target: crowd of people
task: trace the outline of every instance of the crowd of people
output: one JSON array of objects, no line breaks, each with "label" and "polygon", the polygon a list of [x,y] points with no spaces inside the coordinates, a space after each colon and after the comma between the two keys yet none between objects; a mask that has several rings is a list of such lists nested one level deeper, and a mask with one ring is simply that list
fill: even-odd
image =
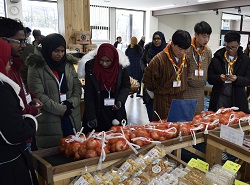
[{"label": "crowd of people", "polygon": [[[249,53],[250,45],[249,41],[245,50],[240,45],[241,35],[235,31],[230,31],[224,36],[225,46],[219,49],[212,55],[211,49],[207,46],[212,32],[211,26],[205,21],[198,22],[194,27],[194,37],[192,38],[189,32],[182,30],[175,30],[170,43],[166,43],[164,34],[158,30],[153,34],[151,42],[146,44],[144,35],[138,43],[137,37],[131,37],[131,41],[125,52],[119,49],[122,40],[119,36],[114,45],[107,43],[103,43],[96,49],[83,56],[80,61],[66,53],[66,41],[62,35],[55,33],[43,36],[40,30],[33,30],[34,42],[28,44],[27,39],[31,33],[31,29],[25,26],[19,21],[7,18],[0,17],[0,92],[1,96],[0,113],[1,117],[0,130],[0,179],[7,180],[4,184],[38,184],[32,163],[29,151],[31,144],[31,150],[43,149],[58,146],[61,138],[74,134],[84,127],[83,132],[87,134],[94,129],[98,132],[107,131],[114,125],[120,125],[127,120],[125,104],[130,92],[130,76],[145,86],[137,91],[137,96],[142,97],[147,110],[149,121],[164,119],[168,117],[171,103],[173,99],[198,99],[196,110],[197,114],[204,110],[204,87],[207,82],[213,86],[209,106],[209,110],[215,111],[222,107],[229,107],[236,106],[241,111],[249,113],[248,98],[245,88],[250,85],[250,62]],[[85,78],[84,95],[85,109],[81,116],[80,105],[82,90],[82,85],[79,78]],[[78,72],[73,66],[78,63]]]}]

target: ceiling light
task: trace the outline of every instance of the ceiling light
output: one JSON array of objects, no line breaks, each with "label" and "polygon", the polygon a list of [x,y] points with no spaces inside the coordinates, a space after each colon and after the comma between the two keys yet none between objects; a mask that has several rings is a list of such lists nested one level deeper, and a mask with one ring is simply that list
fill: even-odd
[{"label": "ceiling light", "polygon": [[176,6],[176,4],[167,4],[169,5],[160,6],[151,8],[151,10],[164,9],[171,8]]}]

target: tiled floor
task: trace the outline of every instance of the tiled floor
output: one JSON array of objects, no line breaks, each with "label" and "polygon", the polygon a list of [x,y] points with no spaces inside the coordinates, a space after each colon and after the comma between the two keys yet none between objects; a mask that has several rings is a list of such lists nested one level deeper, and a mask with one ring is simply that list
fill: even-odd
[{"label": "tiled floor", "polygon": [[137,125],[143,125],[149,123],[148,117],[145,105],[144,103],[143,105],[143,101],[141,97],[136,97],[135,95],[137,94],[134,94],[134,97],[132,98],[129,96],[125,105],[127,113],[128,123],[128,124]]}]

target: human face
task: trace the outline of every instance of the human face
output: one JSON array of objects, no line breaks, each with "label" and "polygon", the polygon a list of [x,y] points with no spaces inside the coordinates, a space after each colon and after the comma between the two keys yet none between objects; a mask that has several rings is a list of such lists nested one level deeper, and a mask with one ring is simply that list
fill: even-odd
[{"label": "human face", "polygon": [[161,38],[162,39],[159,35],[155,34],[157,35],[154,35],[153,39],[153,43],[156,47],[160,47],[162,42]]},{"label": "human face", "polygon": [[12,60],[9,60],[8,63],[7,63],[5,68],[7,72],[8,73],[11,68],[12,62]]},{"label": "human face", "polygon": [[23,30],[21,30],[17,32],[15,36],[11,37],[8,41],[8,37],[6,40],[11,44],[11,55],[16,57],[20,57],[23,51],[23,50],[26,46],[26,41],[25,34]]},{"label": "human face", "polygon": [[110,67],[112,63],[112,59],[111,61],[107,56],[103,56],[100,60],[99,63],[100,63],[102,67],[106,69]]},{"label": "human face", "polygon": [[55,62],[60,62],[63,57],[65,54],[65,48],[63,46],[59,46],[59,47],[55,49],[52,53],[52,57],[51,55],[52,60],[57,61]]},{"label": "human face", "polygon": [[226,49],[229,55],[232,56],[236,56],[239,46],[239,43],[237,41],[233,41],[231,42],[227,42],[229,43],[225,42]]},{"label": "human face", "polygon": [[186,52],[186,49],[183,49],[181,48],[177,45],[176,45],[172,42],[171,41],[171,45],[173,53],[177,58],[181,58]]},{"label": "human face", "polygon": [[199,47],[204,47],[208,43],[210,39],[210,35],[208,34],[199,34],[195,33],[195,41],[196,47],[201,48]]},{"label": "human face", "polygon": [[117,41],[120,43],[122,42],[122,39],[120,38],[119,37]]}]

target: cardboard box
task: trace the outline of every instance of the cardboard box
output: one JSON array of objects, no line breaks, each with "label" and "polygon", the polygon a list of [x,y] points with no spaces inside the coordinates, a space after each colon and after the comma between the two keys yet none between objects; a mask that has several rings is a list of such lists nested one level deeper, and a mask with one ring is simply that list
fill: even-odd
[{"label": "cardboard box", "polygon": [[90,44],[91,42],[91,36],[90,31],[77,31],[75,32],[76,44]]},{"label": "cardboard box", "polygon": [[87,44],[89,45],[84,45],[84,53],[87,54],[88,52],[93,50],[97,48],[97,45],[95,44]]},{"label": "cardboard box", "polygon": [[79,53],[83,53],[83,45],[77,44],[69,44],[69,50],[71,51],[75,51]]}]

